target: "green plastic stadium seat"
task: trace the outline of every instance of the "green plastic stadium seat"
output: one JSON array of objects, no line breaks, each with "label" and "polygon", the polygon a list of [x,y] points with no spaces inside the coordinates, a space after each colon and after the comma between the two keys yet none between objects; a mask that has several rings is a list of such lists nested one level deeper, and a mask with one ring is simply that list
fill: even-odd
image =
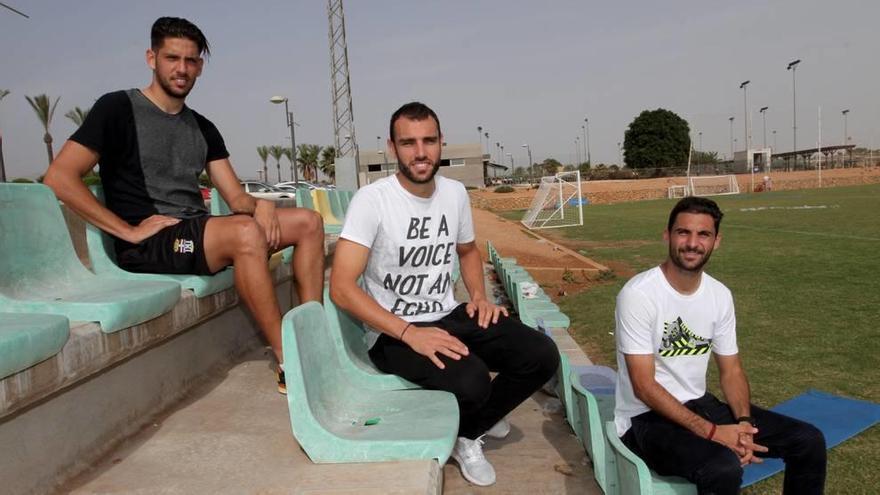
[{"label": "green plastic stadium seat", "polygon": [[329,288],[324,289],[324,310],[327,318],[329,331],[332,337],[340,367],[348,381],[357,388],[381,390],[392,390],[415,389],[420,387],[398,376],[384,373],[375,368],[368,355],[368,350],[365,338],[367,332],[360,321],[356,320],[344,311],[337,308],[330,299]]},{"label": "green plastic stadium seat", "polygon": [[310,459],[317,463],[370,462],[421,459],[436,459],[443,465],[450,455],[457,435],[459,420],[458,406],[453,395],[443,391],[413,390],[385,391],[361,388],[347,380],[346,374],[341,368],[324,310],[318,302],[310,301],[289,311],[282,320],[283,346],[289,412],[293,434]]},{"label": "green plastic stadium seat", "polygon": [[69,322],[67,318],[62,316],[45,314],[9,313],[0,313],[0,379],[28,368],[58,353],[67,341],[69,336]]},{"label": "green plastic stadium seat", "polygon": [[309,209],[321,213],[325,221],[324,224],[324,231],[328,234],[340,234],[342,226],[338,222],[334,223],[327,223],[326,219],[320,210],[316,204],[315,199],[307,188],[297,188],[296,201],[297,207]]},{"label": "green plastic stadium seat", "polygon": [[[94,225],[87,223],[86,230],[86,235],[89,257],[93,272],[99,275],[104,275],[122,279],[140,281],[165,281],[178,283],[182,287],[191,291],[198,297],[202,297],[226,290],[234,285],[233,269],[228,268],[212,276],[158,274],[148,273],[135,273],[121,269],[116,263],[115,251],[112,238]],[[103,205],[104,201],[103,189],[99,186],[91,186],[90,190]],[[212,209],[214,203],[212,198]]]},{"label": "green plastic stadium seat", "polygon": [[311,191],[314,203],[317,207],[317,211],[323,216],[325,225],[336,225],[342,223],[341,219],[336,216],[333,211],[332,208],[327,190],[323,189],[315,189]]},{"label": "green plastic stadium seat", "polygon": [[340,191],[336,190],[326,190],[329,202],[334,216],[341,221],[343,221],[345,216],[345,209],[342,203]]},{"label": "green plastic stadium seat", "polygon": [[660,476],[649,469],[642,460],[626,447],[617,435],[613,420],[605,424],[606,437],[611,447],[609,454],[614,457],[613,461],[616,469],[617,477],[617,493],[621,494],[644,495],[697,495],[696,486],[683,478],[668,476]]},{"label": "green plastic stadium seat", "polygon": [[561,312],[557,311],[544,312],[526,309],[528,310],[519,313],[520,320],[526,325],[536,329],[540,327],[549,328],[568,328],[570,325],[570,320],[568,316]]},{"label": "green plastic stadium seat", "polygon": [[595,395],[581,385],[577,372],[571,372],[568,379],[571,404],[572,427],[592,462],[594,474],[598,484],[606,494],[611,493],[623,493],[616,491],[617,475],[614,458],[609,452],[610,448],[604,432],[604,424],[613,419],[614,401],[614,395]]},{"label": "green plastic stadium seat", "polygon": [[75,254],[70,235],[57,200],[49,188],[41,184],[0,184],[0,253],[0,311],[53,314],[65,316],[71,320],[98,322],[104,332],[112,332],[139,324],[169,311],[180,298],[181,289],[179,284],[170,282],[135,281],[94,274],[84,267]]}]

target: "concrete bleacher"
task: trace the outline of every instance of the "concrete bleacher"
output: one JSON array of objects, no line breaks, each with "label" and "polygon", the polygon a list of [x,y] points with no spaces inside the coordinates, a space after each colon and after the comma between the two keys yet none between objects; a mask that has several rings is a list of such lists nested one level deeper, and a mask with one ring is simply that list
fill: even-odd
[{"label": "concrete bleacher", "polygon": [[[3,493],[18,494],[51,492],[94,493],[469,493],[471,488],[458,474],[458,467],[428,459],[370,463],[316,464],[310,461],[292,435],[287,398],[276,393],[272,364],[255,324],[241,305],[233,287],[197,297],[192,290],[182,290],[172,309],[153,319],[108,334],[95,322],[71,320],[66,341],[47,357],[0,380],[0,479],[4,480]],[[513,434],[502,442],[486,446],[500,476],[496,493],[599,493],[583,451],[571,429],[564,423],[559,401],[540,392],[512,413]],[[296,304],[290,265],[275,261],[272,273],[283,312]],[[569,363],[589,366],[590,362],[564,328],[546,328]],[[70,238],[81,262],[88,267],[90,262],[83,221],[65,211]],[[392,377],[378,378],[376,386],[396,394],[413,385]],[[348,207],[350,193],[330,195],[330,210]],[[357,324],[337,315],[339,346],[343,327],[352,332]],[[367,361],[357,370],[366,376],[364,384],[374,381]],[[336,235],[327,235],[328,267]]]}]

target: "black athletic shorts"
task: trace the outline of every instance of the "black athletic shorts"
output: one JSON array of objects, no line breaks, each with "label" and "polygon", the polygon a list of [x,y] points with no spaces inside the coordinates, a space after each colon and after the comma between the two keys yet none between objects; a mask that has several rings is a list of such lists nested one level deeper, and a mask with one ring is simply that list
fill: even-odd
[{"label": "black athletic shorts", "polygon": [[146,273],[208,275],[213,274],[208,266],[204,250],[204,230],[210,214],[198,217],[183,219],[177,224],[166,228],[138,244],[133,244],[117,239],[115,243],[117,262],[122,269],[133,272]]}]

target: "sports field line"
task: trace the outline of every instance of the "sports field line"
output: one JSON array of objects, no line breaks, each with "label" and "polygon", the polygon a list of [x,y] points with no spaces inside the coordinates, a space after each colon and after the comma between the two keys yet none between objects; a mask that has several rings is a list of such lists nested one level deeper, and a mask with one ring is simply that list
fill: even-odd
[{"label": "sports field line", "polygon": [[756,226],[737,224],[726,224],[732,227],[736,227],[760,231],[785,233],[792,234],[796,234],[810,236],[846,239],[872,241],[880,241],[880,238],[848,235],[840,234],[816,232],[789,230],[774,228],[756,227]]}]

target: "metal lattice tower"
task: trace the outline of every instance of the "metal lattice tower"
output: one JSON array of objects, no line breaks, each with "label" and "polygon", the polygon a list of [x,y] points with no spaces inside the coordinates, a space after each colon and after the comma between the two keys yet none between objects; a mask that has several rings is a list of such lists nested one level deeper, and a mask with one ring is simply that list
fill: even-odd
[{"label": "metal lattice tower", "polygon": [[350,81],[344,17],[342,0],[328,0],[328,12],[330,56],[331,95],[334,117],[334,137],[338,157],[349,157],[356,158],[355,133],[350,86]]}]

